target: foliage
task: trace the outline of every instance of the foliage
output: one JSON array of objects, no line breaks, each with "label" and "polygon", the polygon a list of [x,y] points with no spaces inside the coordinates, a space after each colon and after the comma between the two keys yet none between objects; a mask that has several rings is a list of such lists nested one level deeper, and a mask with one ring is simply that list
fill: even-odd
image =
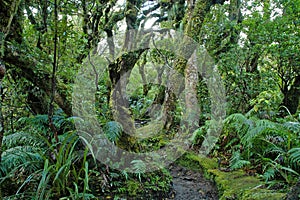
[{"label": "foliage", "polygon": [[[16,186],[12,187],[18,187],[15,194],[11,194],[15,191],[10,190],[9,194],[19,198],[27,196],[37,199],[51,199],[59,196],[61,197],[67,195],[70,190],[71,196],[76,194],[78,195],[89,196],[88,181],[88,164],[86,160],[88,151],[85,150],[82,155],[78,153],[78,147],[80,140],[74,131],[67,131],[59,136],[59,143],[55,143],[53,140],[49,140],[46,135],[48,131],[47,116],[40,115],[36,117],[22,118],[19,123],[22,125],[26,124],[21,131],[5,136],[4,141],[4,148],[7,149],[3,152],[1,164],[1,181],[4,188],[11,187],[8,180],[19,179]],[[54,123],[58,129],[65,131],[70,125],[71,119],[59,114],[54,116]],[[82,160],[82,163],[78,162],[78,158]]]},{"label": "foliage", "polygon": [[107,122],[103,129],[104,129],[104,131],[106,135],[111,142],[114,142],[118,141],[118,140],[121,136],[123,129],[122,125],[120,123],[113,121],[109,121],[111,122]]},{"label": "foliage", "polygon": [[265,119],[260,119],[253,117],[248,118],[241,114],[234,114],[227,117],[225,121],[224,133],[224,137],[239,137],[234,144],[230,143],[230,149],[226,146],[222,146],[223,150],[226,150],[231,153],[230,164],[231,169],[236,169],[251,165],[255,168],[270,185],[273,180],[281,180],[292,185],[299,175],[299,142],[299,122],[292,122],[288,121],[284,122],[276,122]]},{"label": "foliage", "polygon": [[[3,123],[0,145],[1,160],[0,165],[0,196],[15,199],[91,199],[101,196],[121,198],[127,193],[135,197],[144,192],[148,193],[167,192],[170,187],[171,177],[165,170],[146,173],[146,164],[140,160],[131,161],[134,173],[121,172],[110,168],[96,161],[90,144],[83,145],[75,130],[71,99],[72,87],[80,67],[85,67],[86,61],[96,66],[106,63],[118,63],[115,77],[111,76],[108,65],[102,72],[94,72],[97,90],[95,106],[96,114],[106,136],[110,142],[123,144],[124,148],[134,146],[138,153],[157,150],[165,146],[180,128],[184,107],[178,99],[168,103],[168,94],[172,81],[171,70],[175,69],[187,77],[187,64],[176,53],[189,52],[188,48],[180,49],[164,37],[168,35],[173,37],[173,32],[162,28],[171,28],[187,35],[203,46],[216,65],[224,83],[227,97],[227,116],[218,142],[210,156],[216,156],[220,162],[231,170],[243,169],[248,172],[255,171],[271,186],[294,184],[300,172],[300,126],[298,113],[300,86],[299,49],[300,39],[299,35],[300,1],[282,0],[222,1],[172,1],[168,0],[148,1],[126,1],[106,0],[62,1],[50,0],[38,2],[31,0],[23,1],[5,0],[0,2],[0,28],[1,48],[0,63],[6,66],[6,76],[1,80],[0,100]],[[123,97],[130,104],[124,110],[133,128],[156,133],[155,137],[141,138],[134,144],[130,144],[131,140],[127,140],[124,131],[126,124],[121,125],[113,116],[111,93],[114,89],[112,80],[125,72],[129,75],[123,86],[127,94]],[[191,139],[192,147],[196,149],[203,145],[204,138],[214,125],[210,113],[215,102],[211,102],[211,95],[216,95],[206,86],[204,74],[208,71],[193,74],[199,79],[197,85],[197,95],[200,112],[199,128],[194,133]],[[131,50],[139,47],[134,41],[145,32],[147,39],[157,45],[169,49],[174,49],[175,53],[153,47],[144,51],[136,62],[126,65],[126,56],[130,61]],[[54,98],[56,112],[51,118],[51,97]],[[125,29],[125,38],[119,38],[117,33]],[[138,29],[138,34],[131,34],[128,29]],[[165,124],[160,123],[164,117],[169,120]],[[120,55],[119,49],[124,50],[124,54]],[[103,59],[98,60],[99,54]],[[186,41],[177,41],[181,44]]]}]

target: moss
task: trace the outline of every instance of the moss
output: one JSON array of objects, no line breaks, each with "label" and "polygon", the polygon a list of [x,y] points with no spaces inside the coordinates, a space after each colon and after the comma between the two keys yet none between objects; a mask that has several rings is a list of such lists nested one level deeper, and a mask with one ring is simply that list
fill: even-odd
[{"label": "moss", "polygon": [[285,193],[281,193],[265,189],[252,189],[254,190],[249,190],[244,193],[241,199],[244,200],[260,200],[269,199],[276,200],[280,200],[284,199],[286,195]]},{"label": "moss", "polygon": [[136,196],[139,191],[141,187],[140,183],[134,180],[128,180],[126,183],[127,190],[129,195],[132,196]]},{"label": "moss", "polygon": [[183,166],[189,168],[193,170],[202,170],[206,178],[213,180],[216,184],[219,190],[220,200],[240,199],[243,200],[262,200],[266,199],[271,200],[283,199],[287,195],[284,193],[280,193],[275,191],[259,188],[261,186],[265,184],[257,177],[248,175],[242,170],[227,172],[221,171],[218,169],[218,165],[217,161],[207,157],[201,156],[191,152],[186,152],[181,158],[176,161]]},{"label": "moss", "polygon": [[162,121],[153,121],[151,123],[141,127],[136,130],[137,137],[141,140],[152,137],[157,137],[160,133],[163,128],[163,124]]},{"label": "moss", "polygon": [[204,156],[200,156],[194,153],[190,152],[187,152],[180,157],[177,161],[180,165],[192,170],[197,171],[202,171],[204,175],[207,179],[213,179],[213,178],[209,172],[208,174],[208,170],[211,169],[217,169],[218,167],[218,165],[216,161],[212,159],[208,158]]},{"label": "moss", "polygon": [[248,190],[250,190],[262,184],[258,178],[246,175],[242,170],[230,172],[224,172],[217,169],[212,169],[214,170],[208,170],[208,173],[210,173],[214,175],[214,180],[216,183],[222,195],[220,199],[240,199],[244,192]]},{"label": "moss", "polygon": [[201,170],[201,165],[200,167],[199,163],[195,162],[195,160],[189,157],[193,154],[187,153],[185,153],[175,162],[182,166],[188,169],[192,170],[197,171]]}]

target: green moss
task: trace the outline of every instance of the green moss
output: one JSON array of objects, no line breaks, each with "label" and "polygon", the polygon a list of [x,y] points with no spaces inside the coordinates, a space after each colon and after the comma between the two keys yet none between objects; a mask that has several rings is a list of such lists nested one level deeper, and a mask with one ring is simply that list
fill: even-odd
[{"label": "green moss", "polygon": [[229,172],[225,172],[218,169],[218,165],[217,161],[207,157],[201,156],[191,152],[186,152],[181,158],[176,161],[183,166],[193,170],[202,170],[206,178],[213,180],[216,184],[219,190],[220,200],[229,200],[233,199],[250,200],[264,200],[266,199],[271,200],[284,199],[286,194],[270,190],[259,188],[261,186],[265,184],[257,177],[247,175],[243,170],[233,171]]},{"label": "green moss", "polygon": [[193,161],[198,161],[198,162],[203,170],[208,171],[206,170],[212,169],[216,169],[218,168],[218,164],[217,161],[214,160],[210,158],[204,156],[200,156],[195,154],[191,154],[187,155],[188,157],[189,158],[195,160]]},{"label": "green moss", "polygon": [[192,170],[197,171],[201,170],[201,164],[200,166],[198,162],[194,162],[197,160],[195,160],[190,156],[194,156],[193,155],[187,152],[188,153],[185,153],[175,162],[182,166],[188,169]]},{"label": "green moss", "polygon": [[136,131],[137,136],[139,139],[140,140],[152,137],[154,136],[157,137],[160,133],[163,128],[164,123],[163,125],[162,121],[154,121],[149,124],[139,128]]},{"label": "green moss", "polygon": [[286,194],[268,190],[266,189],[255,189],[246,191],[245,192],[241,199],[244,200],[263,200],[268,199],[277,200],[281,200],[285,198]]},{"label": "green moss", "polygon": [[224,172],[217,169],[212,169],[214,170],[208,170],[208,173],[210,173],[214,175],[214,180],[216,183],[222,195],[220,199],[240,199],[242,195],[245,191],[250,190],[262,184],[258,178],[246,175],[242,170],[230,172]]},{"label": "green moss", "polygon": [[208,174],[208,170],[211,169],[217,169],[218,167],[218,165],[216,161],[207,157],[198,155],[192,152],[187,152],[180,157],[177,161],[180,165],[192,170],[197,171],[202,171],[204,175],[207,179],[211,179],[213,178],[209,172]]},{"label": "green moss", "polygon": [[140,183],[134,180],[128,180],[126,183],[127,190],[129,195],[132,196],[136,196],[140,189],[141,188]]}]

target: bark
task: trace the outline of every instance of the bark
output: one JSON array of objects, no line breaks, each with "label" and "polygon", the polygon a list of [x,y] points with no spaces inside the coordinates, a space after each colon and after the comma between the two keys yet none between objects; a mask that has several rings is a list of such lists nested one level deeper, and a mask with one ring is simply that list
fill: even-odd
[{"label": "bark", "polygon": [[[23,77],[30,81],[33,85],[42,90],[45,96],[37,96],[32,93],[29,92],[29,102],[28,102],[32,110],[36,112],[35,114],[47,114],[48,102],[44,100],[51,94],[51,83],[50,79],[51,75],[47,72],[36,69],[37,61],[29,60],[25,54],[13,49],[8,45],[7,41],[14,43],[14,42],[21,45],[22,41],[22,33],[23,13],[22,4],[19,5],[19,7],[9,7],[6,5],[13,5],[18,6],[13,3],[19,1],[0,1],[0,31],[4,33],[5,37],[2,41],[2,45],[1,49],[3,52],[2,59],[12,74],[13,77]],[[58,87],[55,94],[54,100],[64,111],[69,117],[72,113],[71,108],[71,104],[68,99],[63,87]],[[24,87],[28,89],[29,85]]]},{"label": "bark", "polygon": [[112,85],[111,95],[110,100],[110,105],[115,122],[116,121],[122,124],[124,132],[121,137],[117,144],[124,149],[133,150],[135,149],[135,139],[133,135],[135,130],[134,122],[130,114],[129,107],[129,103],[124,90],[124,83],[126,89],[127,78],[131,71],[143,52],[148,49],[142,49],[124,54],[120,57],[113,63],[109,65],[109,75]]},{"label": "bark", "polygon": [[[190,0],[188,3],[188,9],[185,16],[183,20],[184,26],[184,31],[185,35],[189,36],[190,38],[187,37],[182,41],[180,53],[184,59],[180,58],[175,61],[175,69],[177,73],[171,73],[168,88],[166,92],[164,112],[165,119],[165,123],[164,128],[168,130],[175,125],[174,118],[175,120],[175,116],[174,112],[176,107],[175,102],[177,98],[175,94],[180,94],[180,90],[174,88],[179,87],[174,85],[178,79],[177,74],[186,75],[185,72],[191,77],[194,71],[192,68],[191,68],[186,71],[187,64],[187,60],[191,57],[194,52],[195,48],[195,43],[200,41],[199,37],[200,33],[206,14],[209,13],[211,7],[216,4],[222,4],[226,1],[220,0],[221,1],[202,0],[196,1]],[[189,87],[189,96],[196,96],[196,84],[197,79],[188,79],[186,76],[186,81],[185,85]],[[188,108],[193,108],[194,97],[186,102]],[[191,41],[190,37],[195,40],[195,41]],[[193,88],[189,86],[194,85]]]},{"label": "bark", "polygon": [[21,2],[19,1],[7,0],[5,1],[0,1],[0,31],[3,35],[1,39],[1,43],[2,47],[1,49],[3,52],[3,45],[5,45],[5,41],[14,41],[18,43],[22,43],[22,24],[23,16]]},{"label": "bark", "polygon": [[56,81],[57,62],[57,56],[58,36],[58,9],[57,0],[55,0],[54,3],[54,34],[53,41],[54,39],[53,60],[52,70],[51,81],[51,86],[50,99],[48,115],[49,126],[54,135],[57,145],[59,141],[57,133],[57,129],[54,124],[53,122],[54,106],[54,98],[55,98],[57,79]]},{"label": "bark", "polygon": [[[34,114],[47,114],[48,102],[44,100],[47,99],[51,93],[51,76],[48,72],[35,69],[36,67],[36,62],[29,60],[27,60],[25,55],[18,54],[6,51],[3,61],[9,64],[11,71],[11,73],[16,74],[20,77],[23,77],[30,81],[35,86],[42,90],[45,95],[44,97],[38,96],[32,93],[29,93],[29,105],[36,113]],[[62,85],[58,85],[54,98],[54,102],[69,116],[73,115],[72,114],[71,102],[70,102],[65,90]]]},{"label": "bark", "polygon": [[198,106],[195,106],[199,104],[198,102],[197,95],[197,86],[199,81],[198,76],[198,70],[197,59],[195,53],[193,55],[187,64],[187,66],[185,70],[185,93],[186,113],[186,119],[185,119],[187,124],[186,129],[187,127],[190,132],[194,132],[195,130],[198,126],[200,110]]},{"label": "bark", "polygon": [[147,78],[145,72],[145,65],[147,61],[146,57],[146,53],[143,57],[143,59],[140,65],[139,66],[139,72],[141,76],[143,84],[143,94],[145,97],[148,93],[148,92],[150,89],[149,85],[147,83]]}]

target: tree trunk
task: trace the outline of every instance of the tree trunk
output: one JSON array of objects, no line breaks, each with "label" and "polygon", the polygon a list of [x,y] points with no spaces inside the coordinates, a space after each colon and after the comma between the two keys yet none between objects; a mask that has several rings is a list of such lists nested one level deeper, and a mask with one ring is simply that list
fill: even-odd
[{"label": "tree trunk", "polygon": [[118,145],[124,149],[133,150],[135,145],[135,140],[134,136],[135,130],[134,122],[130,114],[129,107],[129,103],[126,97],[126,90],[123,89],[127,87],[126,86],[128,77],[135,64],[141,55],[146,49],[142,49],[124,54],[120,57],[113,63],[109,65],[109,75],[112,85],[110,103],[111,108],[114,120],[120,123],[123,127],[124,132],[119,140]]},{"label": "tree trunk", "polygon": [[199,120],[200,110],[198,106],[197,90],[197,86],[199,81],[198,76],[198,67],[197,62],[196,53],[194,53],[189,61],[185,70],[185,94],[186,114],[186,121],[189,132],[194,132],[196,128],[198,128],[199,124]]},{"label": "tree trunk", "polygon": [[[282,105],[286,107],[289,110],[290,114],[295,114],[299,105],[300,95],[300,75],[299,75],[295,77],[295,80],[293,84],[290,89],[291,90],[286,91],[286,93],[284,93],[284,97]],[[285,111],[284,113],[286,113]]]},{"label": "tree trunk", "polygon": [[[10,67],[13,77],[17,76],[26,78],[28,80],[35,86],[41,89],[47,97],[51,94],[50,73],[46,72],[47,71],[42,72],[39,70],[35,70],[36,65],[37,61],[28,60],[26,55],[22,53],[17,51],[13,51],[11,47],[8,47],[8,43],[6,41],[13,43],[15,42],[21,45],[22,41],[22,27],[21,25],[23,21],[23,9],[19,6],[23,4],[18,4],[19,1],[5,1],[0,1],[0,31],[4,33],[4,38],[1,38],[1,59],[9,65],[6,66]],[[61,107],[68,116],[72,115],[71,104],[67,97],[63,87],[58,87],[54,99],[55,103]],[[28,102],[31,109],[36,111],[36,114],[47,114],[48,102],[43,99],[35,98],[29,94],[29,100],[33,100]]]},{"label": "tree trunk", "polygon": [[[187,70],[186,69],[187,60],[189,60],[194,52],[195,48],[195,42],[200,42],[198,37],[201,30],[202,25],[206,15],[210,10],[211,7],[216,4],[222,4],[226,1],[222,0],[218,1],[204,0],[194,1],[192,0],[188,2],[189,6],[185,16],[183,20],[184,26],[184,31],[185,35],[189,36],[190,38],[186,37],[182,42],[181,48],[180,52],[184,58],[182,59],[177,59],[175,62],[175,71],[185,77],[187,72],[189,77],[195,77],[191,73],[196,73],[194,69],[191,68]],[[177,82],[178,78],[176,73],[171,73],[170,76],[169,85],[166,92],[164,112],[165,122],[164,129],[168,130],[175,125],[174,122],[175,116],[174,112],[176,107],[175,103],[176,99],[176,94],[178,95],[180,91],[174,90],[174,86],[173,84]],[[186,86],[189,86],[189,95],[185,98],[193,97],[186,102],[189,109],[193,107],[192,103],[196,101],[194,97],[196,93],[195,89],[197,78],[189,81],[187,76],[186,79]],[[195,41],[191,41],[191,37]],[[195,85],[195,86],[190,87],[191,85]]]}]

